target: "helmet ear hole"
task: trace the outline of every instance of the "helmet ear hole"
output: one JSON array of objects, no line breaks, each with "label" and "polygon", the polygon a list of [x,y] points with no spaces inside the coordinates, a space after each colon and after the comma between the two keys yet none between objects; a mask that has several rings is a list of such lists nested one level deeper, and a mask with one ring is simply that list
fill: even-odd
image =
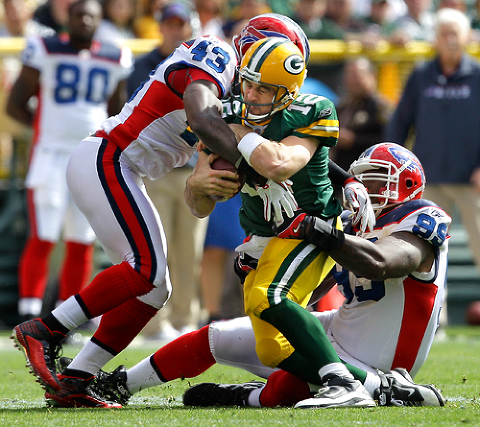
[{"label": "helmet ear hole", "polygon": [[405,186],[406,184],[407,189],[413,188],[415,183],[413,181],[411,178],[407,178],[405,181]]}]

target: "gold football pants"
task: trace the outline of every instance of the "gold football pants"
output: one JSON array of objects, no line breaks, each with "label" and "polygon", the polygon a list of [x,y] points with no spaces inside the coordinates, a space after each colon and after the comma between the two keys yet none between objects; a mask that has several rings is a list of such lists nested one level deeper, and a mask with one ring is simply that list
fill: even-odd
[{"label": "gold football pants", "polygon": [[[246,314],[251,318],[256,340],[256,349],[258,357],[265,366],[275,367],[293,353],[294,349],[282,334],[270,324],[260,319],[261,313],[266,309],[280,303],[287,298],[297,303],[303,307],[307,305],[313,291],[323,280],[333,267],[335,263],[326,253],[302,240],[274,238],[268,244],[259,260],[257,268],[249,273],[244,283],[245,305]],[[341,221],[337,219],[337,228],[342,228]]]}]

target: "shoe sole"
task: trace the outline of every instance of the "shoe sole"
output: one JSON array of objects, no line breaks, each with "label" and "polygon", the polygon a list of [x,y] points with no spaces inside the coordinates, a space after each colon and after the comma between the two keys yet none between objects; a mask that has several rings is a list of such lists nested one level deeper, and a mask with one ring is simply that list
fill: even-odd
[{"label": "shoe sole", "polygon": [[333,403],[330,399],[315,398],[307,399],[296,404],[294,408],[301,409],[324,409],[329,408],[352,407],[375,407],[376,405],[373,400],[366,399],[362,396],[363,397],[350,397],[346,400],[341,402],[337,402]]},{"label": "shoe sole", "polygon": [[17,325],[13,330],[10,338],[14,340],[14,345],[24,354],[26,361],[26,367],[29,368],[29,372],[35,376],[37,381],[48,391],[60,391],[61,386],[57,379],[50,371],[46,365],[44,357],[44,348],[40,341],[23,333]]},{"label": "shoe sole", "polygon": [[92,398],[89,396],[81,394],[62,397],[48,392],[45,393],[45,398],[47,401],[47,406],[51,407],[64,408],[83,408],[106,409],[121,409],[123,405],[112,402],[101,402]]}]

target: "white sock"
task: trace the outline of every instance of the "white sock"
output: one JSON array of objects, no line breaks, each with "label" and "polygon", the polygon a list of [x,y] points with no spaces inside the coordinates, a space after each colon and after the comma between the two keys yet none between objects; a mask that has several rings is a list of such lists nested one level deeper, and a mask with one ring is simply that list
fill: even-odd
[{"label": "white sock", "polygon": [[247,401],[247,406],[250,407],[262,407],[262,406],[260,402],[260,395],[263,390],[265,386],[265,384],[263,387],[259,388],[253,389],[249,395]]},{"label": "white sock", "polygon": [[127,370],[127,387],[129,391],[133,394],[141,390],[159,385],[164,384],[153,367],[150,360],[152,356],[149,356],[141,361],[137,364],[131,368]]},{"label": "white sock", "polygon": [[21,315],[27,315],[40,316],[43,302],[41,298],[20,298],[18,305],[18,313]]},{"label": "white sock", "polygon": [[74,296],[72,296],[62,303],[62,304],[52,311],[53,316],[65,327],[70,330],[74,329],[88,320],[88,318],[77,301]]},{"label": "white sock", "polygon": [[333,363],[323,366],[319,371],[319,376],[323,379],[326,375],[333,374],[339,376],[343,378],[348,378],[353,379],[353,376],[347,368],[343,363],[339,362],[340,363]]},{"label": "white sock", "polygon": [[369,372],[367,372],[367,376],[365,381],[364,386],[371,395],[373,398],[374,394],[374,391],[379,388],[381,383],[380,378],[379,376],[373,373]]},{"label": "white sock", "polygon": [[68,367],[70,369],[74,369],[83,371],[91,373],[93,375],[107,363],[114,358],[114,355],[103,349],[91,341],[88,341],[80,351]]}]

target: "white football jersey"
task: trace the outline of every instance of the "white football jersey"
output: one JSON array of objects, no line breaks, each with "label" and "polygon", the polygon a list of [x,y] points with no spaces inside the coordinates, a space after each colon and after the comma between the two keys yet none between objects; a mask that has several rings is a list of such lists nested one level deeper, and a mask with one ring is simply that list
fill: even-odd
[{"label": "white football jersey", "polygon": [[194,68],[202,70],[209,74],[217,84],[222,98],[228,91],[233,80],[237,61],[235,53],[229,44],[214,36],[204,36],[184,43],[179,47],[151,73],[149,79],[140,86],[118,115],[108,118],[101,126],[103,133],[123,151],[122,155],[136,172],[151,179],[159,178],[174,168],[184,165],[193,155],[198,140],[194,133],[189,130],[181,94],[174,91],[167,82],[169,74],[181,69]]},{"label": "white football jersey", "polygon": [[69,44],[55,36],[47,38],[30,37],[22,54],[22,61],[24,65],[37,69],[40,73],[40,85],[38,97],[38,106],[34,123],[35,144],[70,152],[78,143],[91,133],[97,130],[99,126],[107,117],[107,103],[121,80],[125,80],[131,72],[133,61],[131,51],[125,48],[122,49],[112,44],[94,42],[89,50],[79,51]]},{"label": "white football jersey", "polygon": [[448,233],[451,219],[444,210],[427,200],[413,200],[402,205],[378,218],[374,231],[363,236],[374,241],[396,232],[408,231],[428,241],[434,246],[435,258],[431,271],[427,273],[414,272],[407,276],[383,281],[373,281],[358,277],[337,265],[334,274],[340,289],[346,298],[345,302],[332,319],[328,333],[344,351],[366,364],[387,371],[397,367],[404,367],[414,376],[427,357],[437,328],[440,310],[443,303],[447,269]]}]

